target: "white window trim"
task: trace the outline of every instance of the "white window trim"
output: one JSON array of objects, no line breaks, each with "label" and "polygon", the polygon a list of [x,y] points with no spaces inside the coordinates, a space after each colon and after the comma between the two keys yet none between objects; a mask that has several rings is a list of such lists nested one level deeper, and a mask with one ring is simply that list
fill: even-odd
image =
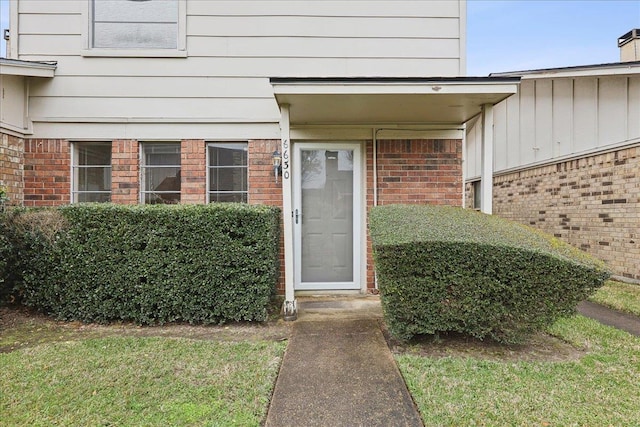
[{"label": "white window trim", "polygon": [[247,200],[245,203],[249,204],[249,196],[250,192],[249,183],[249,150],[248,152],[249,145],[248,141],[207,141],[206,144],[206,204],[212,203],[211,198],[210,173],[212,166],[210,163],[210,157],[209,152],[210,146],[224,144],[228,143],[229,144],[245,144],[247,153],[246,177],[247,185],[247,192],[239,191],[233,193],[246,193]]},{"label": "white window trim", "polygon": [[92,0],[86,0],[82,2],[82,18],[84,24],[82,28],[82,44],[83,48],[80,53],[85,57],[172,57],[179,58],[188,56],[186,46],[187,0],[178,0],[178,32],[177,49],[117,49],[95,48],[91,48],[92,26],[91,4]]}]

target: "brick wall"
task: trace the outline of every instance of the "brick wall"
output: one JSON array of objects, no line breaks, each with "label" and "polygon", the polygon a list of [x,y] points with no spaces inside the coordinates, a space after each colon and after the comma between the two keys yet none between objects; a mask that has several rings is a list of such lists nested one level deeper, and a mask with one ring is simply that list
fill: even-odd
[{"label": "brick wall", "polygon": [[23,173],[24,151],[23,149],[24,139],[2,133],[0,133],[0,186],[4,187],[9,199],[8,204],[13,205],[21,205],[23,202]]},{"label": "brick wall", "polygon": [[53,206],[70,203],[70,145],[68,141],[59,139],[26,139],[24,143],[24,206]]},{"label": "brick wall", "polygon": [[[426,204],[460,206],[462,202],[462,140],[379,140],[377,152],[378,205],[399,203],[406,204]],[[369,141],[366,146],[367,182],[367,210],[373,205],[373,145]],[[367,289],[374,289],[374,269],[372,256],[371,241],[367,237]]]},{"label": "brick wall", "polygon": [[181,203],[185,204],[189,203],[196,204],[201,204],[206,203],[206,187],[207,171],[206,144],[204,140],[182,140],[181,145]]},{"label": "brick wall", "polygon": [[139,203],[139,159],[138,142],[134,140],[114,140],[112,143],[112,187],[111,202],[121,204],[135,204]]},{"label": "brick wall", "polygon": [[493,210],[494,214],[536,227],[554,235],[604,260],[617,275],[640,281],[640,147],[636,146],[616,151],[494,177],[494,191]]},{"label": "brick wall", "polygon": [[[282,177],[278,176],[278,183],[275,182],[272,154],[276,149],[280,150],[280,140],[253,140],[248,142],[248,160],[249,164],[248,173],[248,200],[250,204],[261,204],[282,207]],[[277,292],[284,295],[284,282],[285,278],[284,261],[284,242],[283,233],[281,233],[280,248],[280,269],[281,273]]]}]

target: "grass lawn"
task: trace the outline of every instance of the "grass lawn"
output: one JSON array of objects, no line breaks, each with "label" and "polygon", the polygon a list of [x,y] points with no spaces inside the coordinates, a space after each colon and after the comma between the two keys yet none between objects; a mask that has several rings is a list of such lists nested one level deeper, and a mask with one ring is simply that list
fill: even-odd
[{"label": "grass lawn", "polygon": [[593,295],[590,300],[621,311],[640,316],[640,285],[631,284],[613,281],[609,281]]},{"label": "grass lawn", "polygon": [[236,342],[223,342],[164,337],[123,337],[111,336],[70,341],[49,342],[0,354],[0,425],[23,426],[65,425],[70,426],[191,426],[258,426],[265,416],[277,372],[286,344],[272,341]]},{"label": "grass lawn", "polygon": [[411,354],[411,349],[395,357],[427,426],[523,425],[552,426],[579,426],[640,425],[640,401],[638,392],[640,381],[640,339],[581,316],[576,316],[556,323],[551,330],[551,334],[581,350],[579,357],[561,361],[545,361],[491,360],[473,357],[433,357]]}]

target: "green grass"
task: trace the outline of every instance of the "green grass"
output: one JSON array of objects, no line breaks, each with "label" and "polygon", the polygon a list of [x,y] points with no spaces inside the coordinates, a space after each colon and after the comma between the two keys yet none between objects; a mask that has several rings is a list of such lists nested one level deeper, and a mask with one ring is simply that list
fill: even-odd
[{"label": "green grass", "polygon": [[450,357],[438,358],[410,355],[397,355],[397,361],[426,425],[430,426],[523,425],[579,426],[640,425],[640,400],[637,395],[640,382],[640,339],[618,330],[601,325],[579,315],[556,323],[551,330],[552,334],[586,351],[578,360],[559,362],[490,361],[468,357]]},{"label": "green grass", "polygon": [[596,292],[589,300],[621,311],[640,316],[640,285],[631,284],[613,281],[608,281],[605,285]]},{"label": "green grass", "polygon": [[168,426],[258,426],[264,418],[285,346],[284,342],[221,342],[151,337],[109,337],[103,338],[42,344],[0,355],[0,425],[25,426],[63,425],[68,426]]}]

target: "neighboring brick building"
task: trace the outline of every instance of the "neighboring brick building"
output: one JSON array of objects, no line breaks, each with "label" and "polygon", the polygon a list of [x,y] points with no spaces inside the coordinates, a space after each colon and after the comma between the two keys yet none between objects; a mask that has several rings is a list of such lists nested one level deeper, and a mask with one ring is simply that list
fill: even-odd
[{"label": "neighboring brick building", "polygon": [[[549,232],[605,261],[619,279],[640,283],[640,63],[637,59],[631,62],[497,74],[501,76],[521,76],[522,80],[519,93],[494,107],[493,213]],[[470,126],[467,135],[466,191],[468,201],[478,201],[481,136],[482,128],[476,124]],[[624,36],[635,37],[633,42],[638,43],[636,30]]]}]

